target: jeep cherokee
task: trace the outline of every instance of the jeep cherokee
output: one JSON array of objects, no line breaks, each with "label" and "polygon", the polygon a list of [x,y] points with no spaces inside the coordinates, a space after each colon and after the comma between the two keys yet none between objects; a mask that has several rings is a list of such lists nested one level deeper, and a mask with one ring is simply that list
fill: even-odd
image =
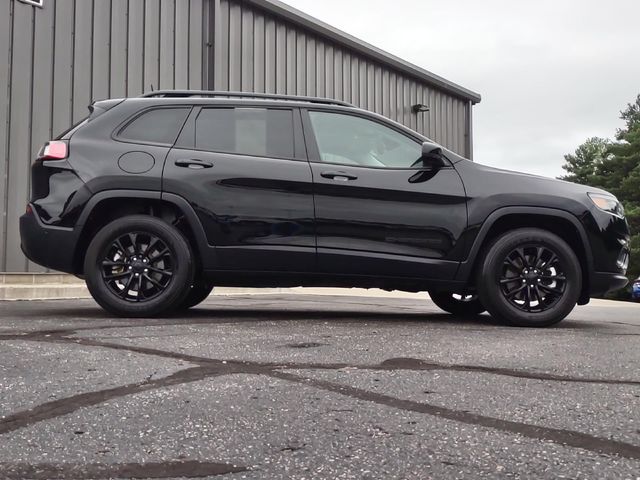
[{"label": "jeep cherokee", "polygon": [[32,197],[20,224],[23,252],[35,263],[84,278],[93,297],[107,312],[128,317],[155,316],[197,305],[207,297],[214,286],[334,286],[426,291],[440,308],[457,315],[475,315],[488,310],[495,318],[516,326],[548,326],[563,320],[577,304],[586,304],[590,298],[627,285],[629,231],[621,204],[606,191],[556,180],[492,168],[469,161],[396,122],[342,102],[310,97],[206,91],[156,91],[141,97],[94,102],[87,119],[44,146],[32,167]]}]

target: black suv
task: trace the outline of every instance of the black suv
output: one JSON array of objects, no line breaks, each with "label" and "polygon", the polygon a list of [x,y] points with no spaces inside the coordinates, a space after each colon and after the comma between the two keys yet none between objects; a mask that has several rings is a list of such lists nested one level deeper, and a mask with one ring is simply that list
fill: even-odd
[{"label": "black suv", "polygon": [[154,316],[196,305],[208,296],[214,286],[315,286],[376,287],[391,290],[428,291],[434,302],[447,312],[470,316],[487,310],[501,321],[520,326],[547,326],[561,321],[576,305],[627,284],[629,229],[620,203],[605,191],[551,179],[490,168],[467,160],[393,121],[341,102],[308,97],[200,91],[158,91],[136,98],[101,101],[91,105],[89,118],[43,147],[32,168],[32,198],[20,223],[23,251],[33,262],[84,278],[95,300],[110,313],[131,317]]}]

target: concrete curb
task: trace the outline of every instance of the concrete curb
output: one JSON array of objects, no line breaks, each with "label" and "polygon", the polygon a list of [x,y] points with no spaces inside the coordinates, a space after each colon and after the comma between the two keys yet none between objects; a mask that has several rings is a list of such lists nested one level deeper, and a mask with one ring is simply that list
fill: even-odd
[{"label": "concrete curb", "polygon": [[[0,274],[0,300],[51,300],[90,299],[91,297],[83,281],[72,275],[58,274],[6,274]],[[363,296],[374,297],[416,298],[423,299],[428,298],[427,293],[389,292],[377,289],[341,288],[305,288],[301,287],[287,288],[253,288],[231,287],[219,287],[214,289],[213,295],[218,296],[246,295],[293,294],[316,295]]]},{"label": "concrete curb", "polygon": [[[60,274],[19,274],[1,273],[0,278],[0,301],[31,300],[59,300],[90,299],[91,297],[83,281],[72,275]],[[378,289],[316,287],[266,288],[218,287],[214,289],[213,296],[256,295],[290,294],[307,295],[324,295],[366,297],[419,299],[423,300],[429,298],[427,292],[420,292],[416,293],[396,291],[390,292]],[[590,305],[606,307],[628,307],[635,304],[640,312],[640,304],[596,299],[592,299]]]}]

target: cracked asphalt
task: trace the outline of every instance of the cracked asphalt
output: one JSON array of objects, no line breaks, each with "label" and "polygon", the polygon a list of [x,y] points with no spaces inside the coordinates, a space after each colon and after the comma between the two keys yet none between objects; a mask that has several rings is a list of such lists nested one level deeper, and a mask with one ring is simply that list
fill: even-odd
[{"label": "cracked asphalt", "polygon": [[206,478],[249,479],[313,479],[572,478],[640,479],[640,306],[598,301],[576,310],[556,328],[536,330],[504,327],[485,315],[469,320],[443,314],[427,299],[273,294],[269,295],[213,296],[198,308],[180,316],[152,320],[110,319],[91,301],[0,302],[0,479]]}]

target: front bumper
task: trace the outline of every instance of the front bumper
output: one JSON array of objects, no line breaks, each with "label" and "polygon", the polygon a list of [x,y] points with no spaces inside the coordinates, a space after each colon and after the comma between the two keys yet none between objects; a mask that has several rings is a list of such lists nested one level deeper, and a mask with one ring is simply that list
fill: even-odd
[{"label": "front bumper", "polygon": [[79,236],[75,229],[49,226],[43,224],[35,213],[31,211],[20,218],[21,248],[26,257],[38,264],[47,268],[63,272],[75,274],[74,255]]}]

